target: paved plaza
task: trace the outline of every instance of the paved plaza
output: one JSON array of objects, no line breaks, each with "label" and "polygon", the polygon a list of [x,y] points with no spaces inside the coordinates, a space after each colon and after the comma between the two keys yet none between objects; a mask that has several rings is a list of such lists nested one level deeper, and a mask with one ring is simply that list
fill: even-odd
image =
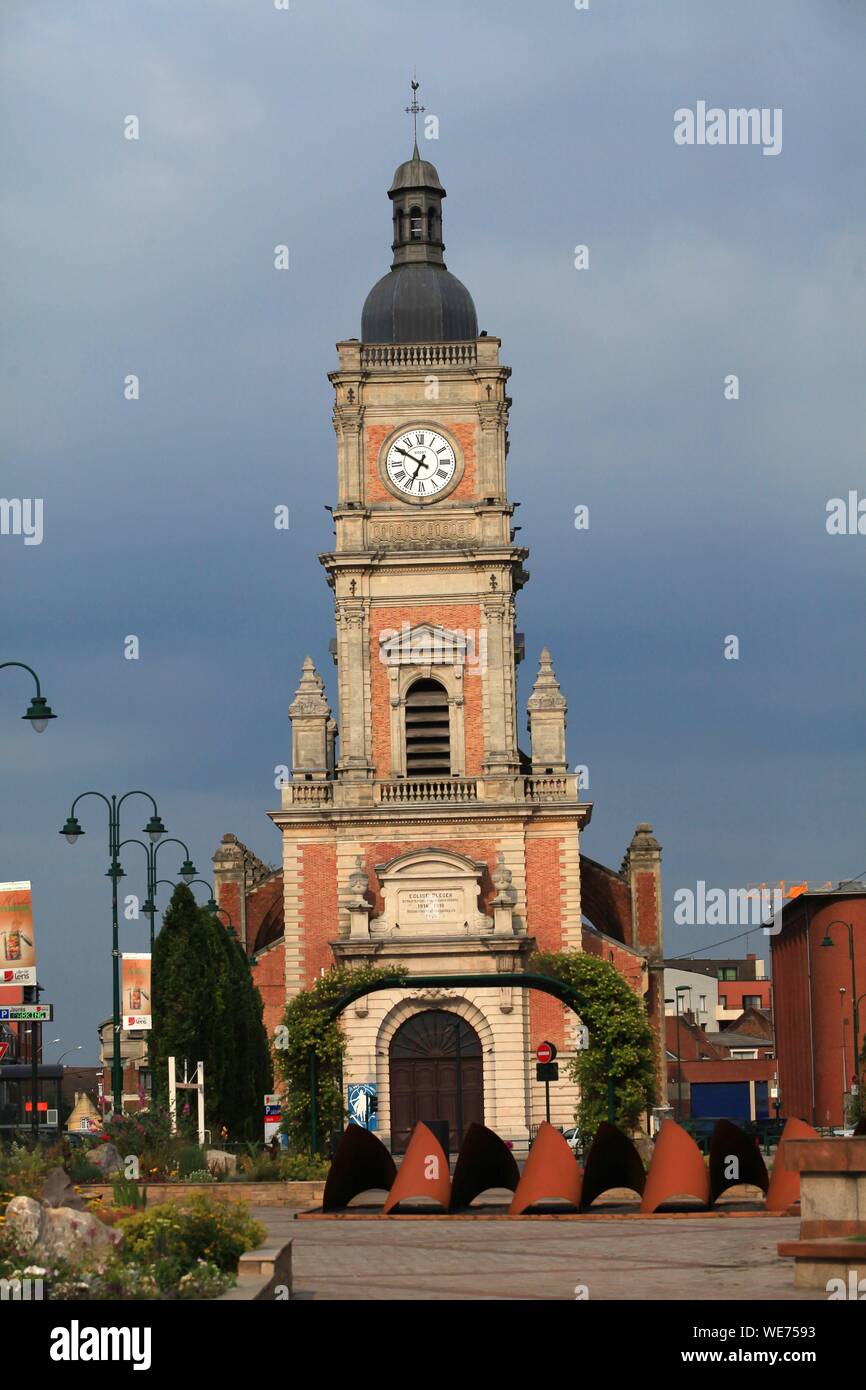
[{"label": "paved plaza", "polygon": [[575,1300],[575,1285],[586,1285],[590,1300],[800,1300],[825,1298],[793,1288],[793,1263],[776,1255],[778,1241],[796,1236],[800,1221],[785,1217],[750,1216],[588,1220],[426,1219],[363,1220],[295,1220],[290,1209],[253,1209],[268,1230],[269,1244],[293,1239],[293,1296],[298,1299],[357,1300],[516,1299]]}]

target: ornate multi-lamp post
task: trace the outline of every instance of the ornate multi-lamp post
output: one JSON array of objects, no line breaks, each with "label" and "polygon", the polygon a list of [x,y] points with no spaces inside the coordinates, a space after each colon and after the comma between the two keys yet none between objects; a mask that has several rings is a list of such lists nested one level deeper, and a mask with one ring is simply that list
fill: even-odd
[{"label": "ornate multi-lamp post", "polygon": [[[0,670],[8,668],[24,669],[32,676],[36,687],[36,692],[22,718],[29,721],[33,730],[38,733],[45,731],[50,720],[57,717],[52,711],[41,691],[39,679],[35,671],[24,663],[13,661],[0,662]],[[32,1121],[34,1138],[38,1137],[38,1056],[36,1043],[37,1031],[41,1038],[41,1025],[36,1023],[31,1031],[32,1075]],[[32,998],[38,1005],[39,995],[39,984],[32,987]],[[25,992],[25,999],[29,997]]]},{"label": "ornate multi-lamp post", "polygon": [[188,884],[195,880],[197,870],[191,859],[189,850],[185,842],[174,837],[165,838],[156,843],[146,842],[133,837],[122,841],[119,847],[121,849],[127,844],[138,844],[145,850],[147,858],[147,898],[140,908],[149,918],[150,951],[153,951],[155,937],[156,891],[159,882],[169,882],[157,880],[157,856],[160,849],[169,844],[180,845],[187,857],[179,868],[178,875]]},{"label": "ornate multi-lamp post", "polygon": [[118,880],[125,876],[118,857],[121,844],[120,815],[122,804],[131,796],[143,796],[151,803],[153,813],[143,832],[154,846],[166,833],[156,802],[148,792],[132,790],[118,797],[113,794],[109,797],[100,792],[90,791],[79,794],[72,803],[69,817],[60,832],[73,845],[85,833],[74,813],[79,801],[89,796],[96,796],[104,802],[108,810],[109,846],[110,864],[106,875],[112,880],[112,936],[113,1006],[112,1088],[114,1112],[119,1115],[122,1110],[122,1074],[120,1038],[121,1026],[120,995],[120,969],[118,927]]},{"label": "ornate multi-lamp post", "polygon": [[[230,914],[216,903],[214,896],[214,889],[212,884],[204,880],[185,874],[182,867],[181,876],[190,888],[196,883],[206,887],[211,895],[209,901],[204,905],[207,910],[213,914],[224,914],[228,923],[227,931],[232,937],[236,935]],[[176,887],[176,881],[168,879],[155,879],[154,884],[154,890],[160,886]]]},{"label": "ornate multi-lamp post", "polygon": [[57,717],[52,711],[41,691],[39,679],[34,670],[23,663],[14,661],[0,662],[0,670],[10,667],[24,669],[33,677],[36,687],[36,693],[22,718],[29,721],[34,731],[40,733],[46,729],[49,721]]}]

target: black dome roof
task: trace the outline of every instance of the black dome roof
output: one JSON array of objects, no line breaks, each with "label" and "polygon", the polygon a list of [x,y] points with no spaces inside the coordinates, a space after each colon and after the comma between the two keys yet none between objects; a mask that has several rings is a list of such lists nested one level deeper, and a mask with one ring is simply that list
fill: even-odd
[{"label": "black dome roof", "polygon": [[478,336],[477,316],[473,300],[467,288],[442,265],[428,262],[398,264],[378,281],[367,297],[362,312],[361,340],[370,343],[397,343],[470,340]]}]

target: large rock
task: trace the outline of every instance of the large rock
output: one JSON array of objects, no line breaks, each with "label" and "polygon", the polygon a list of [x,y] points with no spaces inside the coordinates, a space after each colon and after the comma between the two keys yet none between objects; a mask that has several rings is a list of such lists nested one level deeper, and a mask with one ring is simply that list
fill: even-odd
[{"label": "large rock", "polygon": [[99,1147],[88,1151],[86,1156],[89,1162],[99,1169],[106,1178],[116,1172],[123,1172],[123,1161],[119,1152],[114,1144],[107,1142]]},{"label": "large rock", "polygon": [[51,1208],[65,1207],[80,1210],[86,1210],[86,1204],[84,1200],[76,1191],[73,1183],[63,1168],[58,1167],[51,1170],[42,1187],[40,1196],[42,1203]]},{"label": "large rock", "polygon": [[237,1169],[237,1156],[228,1152],[209,1148],[206,1152],[207,1165],[209,1169],[220,1169],[226,1173],[235,1173]]},{"label": "large rock", "polygon": [[67,1207],[50,1208],[28,1197],[19,1196],[12,1199],[6,1209],[6,1228],[19,1248],[23,1249],[31,1260],[48,1265],[59,1259],[74,1266],[94,1259],[97,1264],[105,1263],[122,1238],[120,1232],[107,1226],[88,1212],[75,1210]]}]

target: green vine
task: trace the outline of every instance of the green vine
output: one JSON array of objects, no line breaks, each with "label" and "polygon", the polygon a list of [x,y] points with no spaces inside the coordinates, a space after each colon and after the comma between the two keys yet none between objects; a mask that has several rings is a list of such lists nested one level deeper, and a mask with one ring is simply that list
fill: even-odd
[{"label": "green vine", "polygon": [[569,1064],[569,1077],[580,1086],[580,1100],[575,1118],[584,1144],[590,1142],[601,1122],[607,1119],[608,1070],[607,1055],[609,1051],[613,1091],[615,1124],[627,1132],[637,1127],[644,1113],[656,1102],[656,1041],[643,1003],[612,964],[589,953],[567,951],[555,953],[537,953],[531,958],[528,969],[571,985],[581,994],[581,1022],[589,1029],[590,1047],[578,1053]]},{"label": "green vine", "polygon": [[342,1074],[345,1040],[338,1023],[329,1019],[329,1007],[345,994],[361,985],[388,982],[400,987],[406,979],[405,970],[363,966],[358,968],[334,967],[317,979],[313,986],[294,997],[287,1006],[276,1047],[277,1066],[285,1085],[283,1104],[284,1124],[292,1150],[297,1153],[310,1153],[310,1114],[309,1053],[313,1047],[317,1060],[317,1149],[326,1153],[330,1133],[343,1127],[345,1113]]}]

